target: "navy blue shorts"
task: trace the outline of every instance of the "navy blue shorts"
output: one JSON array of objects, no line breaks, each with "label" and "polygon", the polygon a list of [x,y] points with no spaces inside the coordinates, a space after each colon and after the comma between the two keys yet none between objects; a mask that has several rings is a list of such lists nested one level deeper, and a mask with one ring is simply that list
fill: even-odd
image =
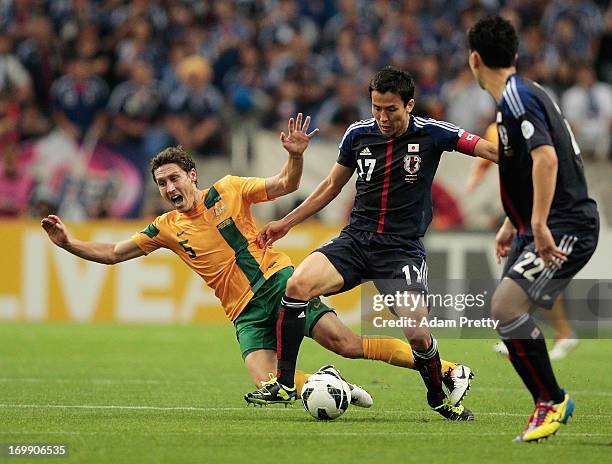
[{"label": "navy blue shorts", "polygon": [[391,294],[397,291],[427,291],[427,275],[426,254],[421,240],[417,238],[406,240],[402,246],[383,244],[376,240],[374,233],[352,230],[346,227],[338,237],[323,245],[315,251],[323,253],[344,279],[344,285],[340,290],[331,294],[344,292],[359,285],[364,281],[373,281],[379,291],[384,294]]},{"label": "navy blue shorts", "polygon": [[502,275],[516,281],[525,292],[534,305],[545,308],[550,309],[557,298],[567,286],[573,277],[582,269],[592,256],[597,246],[599,232],[599,228],[573,232],[565,232],[550,230],[558,247],[566,253],[567,261],[563,263],[560,269],[545,268],[544,263],[535,251],[535,243],[532,236],[516,236],[513,241],[511,249],[506,261]]}]

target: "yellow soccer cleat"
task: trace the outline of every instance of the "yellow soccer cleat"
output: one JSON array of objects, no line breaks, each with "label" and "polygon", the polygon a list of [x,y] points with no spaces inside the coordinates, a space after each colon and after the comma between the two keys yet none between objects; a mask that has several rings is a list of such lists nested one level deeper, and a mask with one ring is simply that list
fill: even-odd
[{"label": "yellow soccer cleat", "polygon": [[535,409],[528,422],[526,429],[521,435],[517,436],[514,442],[537,442],[548,438],[556,433],[562,424],[566,424],[569,419],[573,414],[574,408],[574,403],[572,398],[565,392],[564,401],[557,404],[553,404],[549,402],[538,402]]},{"label": "yellow soccer cleat", "polygon": [[472,421],[476,419],[473,413],[462,405],[454,406],[447,397],[442,404],[436,407],[431,408],[445,418],[449,420],[456,421]]}]

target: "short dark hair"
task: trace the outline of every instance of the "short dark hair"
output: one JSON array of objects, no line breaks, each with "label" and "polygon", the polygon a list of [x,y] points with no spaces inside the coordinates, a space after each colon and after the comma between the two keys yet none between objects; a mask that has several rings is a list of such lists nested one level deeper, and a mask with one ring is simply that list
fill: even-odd
[{"label": "short dark hair", "polygon": [[175,147],[168,147],[160,152],[152,158],[150,164],[151,172],[154,182],[157,183],[154,172],[160,167],[166,164],[176,164],[188,174],[192,169],[196,169],[195,162],[188,153],[184,150],[182,146],[177,146]]},{"label": "short dark hair", "polygon": [[400,96],[405,105],[414,97],[415,87],[415,82],[413,77],[408,72],[395,68],[391,66],[387,66],[375,74],[371,80],[369,86],[369,92],[370,96],[374,90],[380,93],[385,93],[389,92],[397,94]]},{"label": "short dark hair", "polygon": [[480,20],[472,27],[468,30],[468,40],[470,50],[478,52],[483,62],[487,67],[494,68],[507,68],[515,65],[518,46],[518,39],[516,31],[510,22],[498,16],[490,16]]}]

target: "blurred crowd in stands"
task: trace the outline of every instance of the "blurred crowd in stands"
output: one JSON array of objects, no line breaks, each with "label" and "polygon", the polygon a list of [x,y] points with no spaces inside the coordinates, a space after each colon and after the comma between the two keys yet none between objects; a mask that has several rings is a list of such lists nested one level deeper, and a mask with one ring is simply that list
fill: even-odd
[{"label": "blurred crowd in stands", "polygon": [[416,113],[449,121],[480,134],[494,118],[494,102],[477,86],[468,69],[465,30],[485,13],[500,13],[511,20],[520,31],[519,68],[524,75],[542,83],[553,94],[566,115],[586,157],[609,159],[612,110],[612,8],[605,0],[159,0],[0,0],[0,217],[39,216],[57,211],[69,219],[116,217],[138,217],[143,214],[143,183],[149,183],[148,162],[152,155],[169,144],[179,144],[199,156],[230,156],[232,133],[247,119],[276,132],[298,110],[311,115],[324,136],[336,141],[353,121],[371,116],[366,84],[374,71],[389,63],[411,71],[417,79]]}]

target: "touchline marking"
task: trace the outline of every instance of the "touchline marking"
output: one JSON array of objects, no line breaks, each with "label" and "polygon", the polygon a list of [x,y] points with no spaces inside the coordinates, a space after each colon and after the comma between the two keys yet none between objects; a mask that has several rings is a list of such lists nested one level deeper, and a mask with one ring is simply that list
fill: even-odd
[{"label": "touchline marking", "polygon": [[[197,411],[201,412],[214,411],[254,411],[256,410],[247,406],[241,407],[206,407],[184,406],[156,406],[134,405],[99,405],[91,404],[73,405],[51,404],[0,404],[0,408],[7,409],[92,409],[125,410],[178,411]],[[477,415],[488,416],[521,417],[525,417],[526,413],[486,412],[477,412]],[[381,410],[376,412],[393,413],[402,413],[411,415],[424,414],[427,410],[396,410]],[[262,411],[287,412],[298,411],[298,409],[288,408],[257,408],[258,412]],[[580,413],[580,418],[590,418],[609,417],[609,415],[603,414]]]}]

